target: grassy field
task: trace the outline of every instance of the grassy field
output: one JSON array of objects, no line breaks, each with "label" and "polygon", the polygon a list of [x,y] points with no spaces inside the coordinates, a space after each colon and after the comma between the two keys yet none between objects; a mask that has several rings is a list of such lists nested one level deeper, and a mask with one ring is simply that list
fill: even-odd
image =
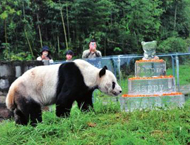
[{"label": "grassy field", "polygon": [[132,145],[153,144],[158,145],[163,144],[185,144],[190,144],[190,104],[188,101],[184,108],[178,108],[170,110],[158,109],[160,110],[148,110],[129,112],[121,112],[120,107],[118,103],[111,102],[105,105],[103,104],[101,100],[97,101],[96,99],[95,104],[95,111],[81,113],[75,105],[72,110],[70,118],[60,118],[56,117],[54,112],[43,112],[43,123],[39,123],[37,127],[34,128],[30,126],[15,126],[14,122],[7,120],[0,123],[0,144],[5,145],[23,144],[32,145],[40,145],[38,144],[50,145],[106,145],[110,144],[115,145],[125,145],[129,144]]},{"label": "grassy field", "polygon": [[[14,120],[6,120],[0,123],[0,145],[14,145],[18,144],[37,145],[107,145],[153,145],[176,145],[181,144],[183,145],[190,144],[190,102],[187,102],[183,108],[177,108],[168,110],[164,109],[135,111],[133,112],[121,112],[119,103],[108,100],[106,106],[104,101],[108,98],[103,97],[104,95],[97,91],[93,94],[96,96],[94,106],[96,111],[81,113],[75,104],[72,109],[71,116],[68,118],[60,118],[56,117],[54,111],[52,112],[47,111],[43,113],[43,122],[38,124],[37,127],[15,125]],[[180,66],[180,84],[190,84],[190,77],[188,77],[190,70],[189,65]],[[125,94],[127,91],[127,80],[122,80],[121,84]],[[172,72],[171,70],[167,70],[168,74]]]},{"label": "grassy field", "polygon": [[[186,63],[188,64],[180,65],[179,69],[179,73],[180,85],[185,85],[190,84],[190,63]],[[167,75],[173,75],[173,74],[172,70],[173,71],[170,67],[170,69],[167,69]]]}]

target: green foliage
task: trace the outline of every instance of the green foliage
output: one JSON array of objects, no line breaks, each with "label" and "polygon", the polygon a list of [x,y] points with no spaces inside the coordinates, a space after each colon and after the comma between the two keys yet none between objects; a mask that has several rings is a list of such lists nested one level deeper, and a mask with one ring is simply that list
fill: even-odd
[{"label": "green foliage", "polygon": [[[172,37],[181,38],[185,39],[189,37],[190,27],[190,0],[184,0],[179,1],[173,0],[168,1],[158,0],[137,0],[133,1],[113,0],[99,0],[93,1],[85,0],[63,1],[43,0],[39,1],[23,0],[1,0],[0,7],[0,47],[2,47],[3,43],[9,43],[9,47],[5,48],[7,52],[11,51],[12,55],[22,52],[30,52],[31,59],[35,59],[37,56],[43,45],[48,45],[52,50],[53,59],[63,59],[62,53],[61,51],[70,48],[75,52],[75,57],[80,59],[83,50],[88,48],[89,41],[93,38],[97,41],[99,50],[101,51],[103,55],[124,54],[132,54],[130,53],[142,54],[142,48],[140,43],[142,40],[147,41],[156,40],[161,43]],[[165,53],[165,49],[161,50],[164,46],[158,51]],[[171,48],[171,50],[176,50],[175,48]],[[3,57],[6,59],[9,57],[5,56]],[[182,43],[181,41],[175,43]]]},{"label": "green foliage", "polygon": [[4,58],[10,60],[10,44],[8,43],[2,43],[2,45],[5,49],[6,48],[3,52]]},{"label": "green foliage", "polygon": [[162,16],[161,17],[161,21],[162,25],[160,29],[160,39],[163,40],[168,38],[169,37],[178,37],[187,38],[189,35],[190,29],[190,23],[188,22],[190,19],[190,17],[186,14],[190,13],[190,8],[189,10],[190,2],[189,0],[171,0],[169,1],[162,1],[162,7],[164,8],[164,12]]},{"label": "green foliage", "polygon": [[187,52],[187,46],[186,41],[181,38],[177,37],[171,37],[161,42],[158,47],[157,52],[160,53],[170,53],[174,52],[172,53],[179,52]]},{"label": "green foliage", "polygon": [[119,52],[119,53],[123,50],[121,48],[117,47],[115,47],[113,51],[117,53]]},{"label": "green foliage", "polygon": [[16,60],[21,60],[19,61],[26,60],[32,60],[32,56],[29,52],[25,51],[27,52],[21,52],[15,53],[11,50],[10,45],[9,43],[5,43],[1,44],[7,49],[5,49],[3,51],[4,60],[11,60],[9,61]]},{"label": "green foliage", "polygon": [[128,2],[129,4],[127,7],[128,11],[127,20],[127,29],[131,30],[130,31],[130,34],[134,35],[137,39],[138,42],[140,42],[144,40],[149,40],[149,41],[157,38],[159,30],[159,29],[161,25],[160,19],[159,19],[163,12],[163,9],[159,6],[161,6],[161,1],[147,0],[138,0],[134,1],[130,1]]}]

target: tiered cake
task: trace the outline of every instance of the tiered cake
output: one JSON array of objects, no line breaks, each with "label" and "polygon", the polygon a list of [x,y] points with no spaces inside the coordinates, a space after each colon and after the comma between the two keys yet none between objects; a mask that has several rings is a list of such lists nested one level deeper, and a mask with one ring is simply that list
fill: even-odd
[{"label": "tiered cake", "polygon": [[164,106],[172,107],[179,106],[177,107],[182,107],[184,103],[185,102],[184,97],[181,92],[176,92],[175,78],[172,76],[166,76],[166,63],[164,60],[160,59],[155,60],[151,59],[153,60],[142,60],[136,61],[135,66],[135,77],[131,78],[128,79],[128,94],[123,95],[120,102],[121,102],[122,109],[126,110],[127,111],[131,111],[135,109],[142,109],[149,108],[166,107]]}]

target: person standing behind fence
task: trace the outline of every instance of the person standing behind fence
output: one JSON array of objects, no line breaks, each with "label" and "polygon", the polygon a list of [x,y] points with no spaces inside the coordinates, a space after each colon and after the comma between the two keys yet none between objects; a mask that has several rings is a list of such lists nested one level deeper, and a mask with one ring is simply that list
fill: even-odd
[{"label": "person standing behind fence", "polygon": [[101,52],[96,49],[97,47],[97,45],[94,39],[90,41],[92,42],[89,43],[89,49],[84,51],[83,50],[82,58],[91,58],[102,57],[102,56]]},{"label": "person standing behind fence", "polygon": [[37,58],[38,61],[49,61],[49,63],[53,63],[53,60],[50,55],[51,53],[48,46],[44,46],[42,49],[41,53],[40,51],[40,56],[38,57]]},{"label": "person standing behind fence", "polygon": [[68,50],[65,54],[67,63],[68,61],[72,61],[73,55],[74,54],[72,50]]}]

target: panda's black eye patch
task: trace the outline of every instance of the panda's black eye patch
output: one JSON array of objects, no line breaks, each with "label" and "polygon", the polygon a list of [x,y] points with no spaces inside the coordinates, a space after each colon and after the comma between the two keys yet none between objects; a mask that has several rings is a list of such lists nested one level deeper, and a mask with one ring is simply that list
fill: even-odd
[{"label": "panda's black eye patch", "polygon": [[117,83],[113,82],[112,83],[112,89],[116,88],[115,87],[115,84]]}]

